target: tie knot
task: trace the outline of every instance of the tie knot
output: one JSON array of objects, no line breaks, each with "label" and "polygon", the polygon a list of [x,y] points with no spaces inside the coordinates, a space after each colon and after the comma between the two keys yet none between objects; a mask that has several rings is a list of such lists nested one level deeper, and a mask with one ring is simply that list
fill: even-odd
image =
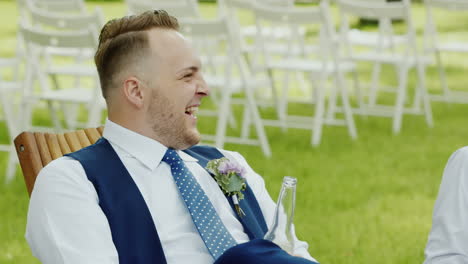
[{"label": "tie knot", "polygon": [[181,159],[180,157],[174,149],[170,148],[169,147],[165,154],[163,158],[163,161],[167,163],[171,166],[176,163],[179,162],[180,164]]}]

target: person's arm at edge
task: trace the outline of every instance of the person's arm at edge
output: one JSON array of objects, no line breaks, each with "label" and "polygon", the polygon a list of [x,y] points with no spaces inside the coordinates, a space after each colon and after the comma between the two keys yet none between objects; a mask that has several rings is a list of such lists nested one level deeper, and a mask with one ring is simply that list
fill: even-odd
[{"label": "person's arm at edge", "polygon": [[468,191],[467,187],[468,171],[468,146],[455,151],[449,159],[445,168],[437,199],[434,206],[432,228],[430,233],[425,251],[426,260],[423,264],[457,264],[468,263],[468,249],[466,246],[468,242]]}]

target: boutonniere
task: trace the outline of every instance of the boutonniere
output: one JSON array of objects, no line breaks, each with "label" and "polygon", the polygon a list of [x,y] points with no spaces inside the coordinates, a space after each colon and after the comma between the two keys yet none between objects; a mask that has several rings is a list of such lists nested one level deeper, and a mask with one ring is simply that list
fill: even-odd
[{"label": "boutonniere", "polygon": [[206,167],[214,176],[214,178],[218,184],[225,195],[230,196],[234,204],[237,214],[241,217],[245,216],[245,214],[238,204],[240,200],[244,199],[244,195],[242,191],[246,189],[245,173],[245,169],[237,163],[224,157],[220,159],[216,159],[209,161]]}]

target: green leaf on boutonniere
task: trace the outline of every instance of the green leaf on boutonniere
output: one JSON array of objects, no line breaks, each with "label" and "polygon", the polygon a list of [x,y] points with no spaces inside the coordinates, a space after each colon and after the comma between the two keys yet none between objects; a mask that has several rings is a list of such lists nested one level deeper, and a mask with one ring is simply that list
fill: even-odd
[{"label": "green leaf on boutonniere", "polygon": [[244,195],[243,192],[246,188],[245,169],[237,163],[230,160],[224,157],[224,158],[212,160],[207,164],[206,168],[213,174],[216,181],[225,195],[230,196],[233,200],[236,206],[236,210],[241,217],[244,215],[241,209],[240,209],[238,201],[244,199]]}]

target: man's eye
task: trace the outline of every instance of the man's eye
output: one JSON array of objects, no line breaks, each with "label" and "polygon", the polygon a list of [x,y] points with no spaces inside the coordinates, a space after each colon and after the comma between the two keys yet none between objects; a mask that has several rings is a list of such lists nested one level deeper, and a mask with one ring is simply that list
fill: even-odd
[{"label": "man's eye", "polygon": [[193,76],[193,73],[191,73],[184,75],[183,79],[184,78],[189,78]]}]

